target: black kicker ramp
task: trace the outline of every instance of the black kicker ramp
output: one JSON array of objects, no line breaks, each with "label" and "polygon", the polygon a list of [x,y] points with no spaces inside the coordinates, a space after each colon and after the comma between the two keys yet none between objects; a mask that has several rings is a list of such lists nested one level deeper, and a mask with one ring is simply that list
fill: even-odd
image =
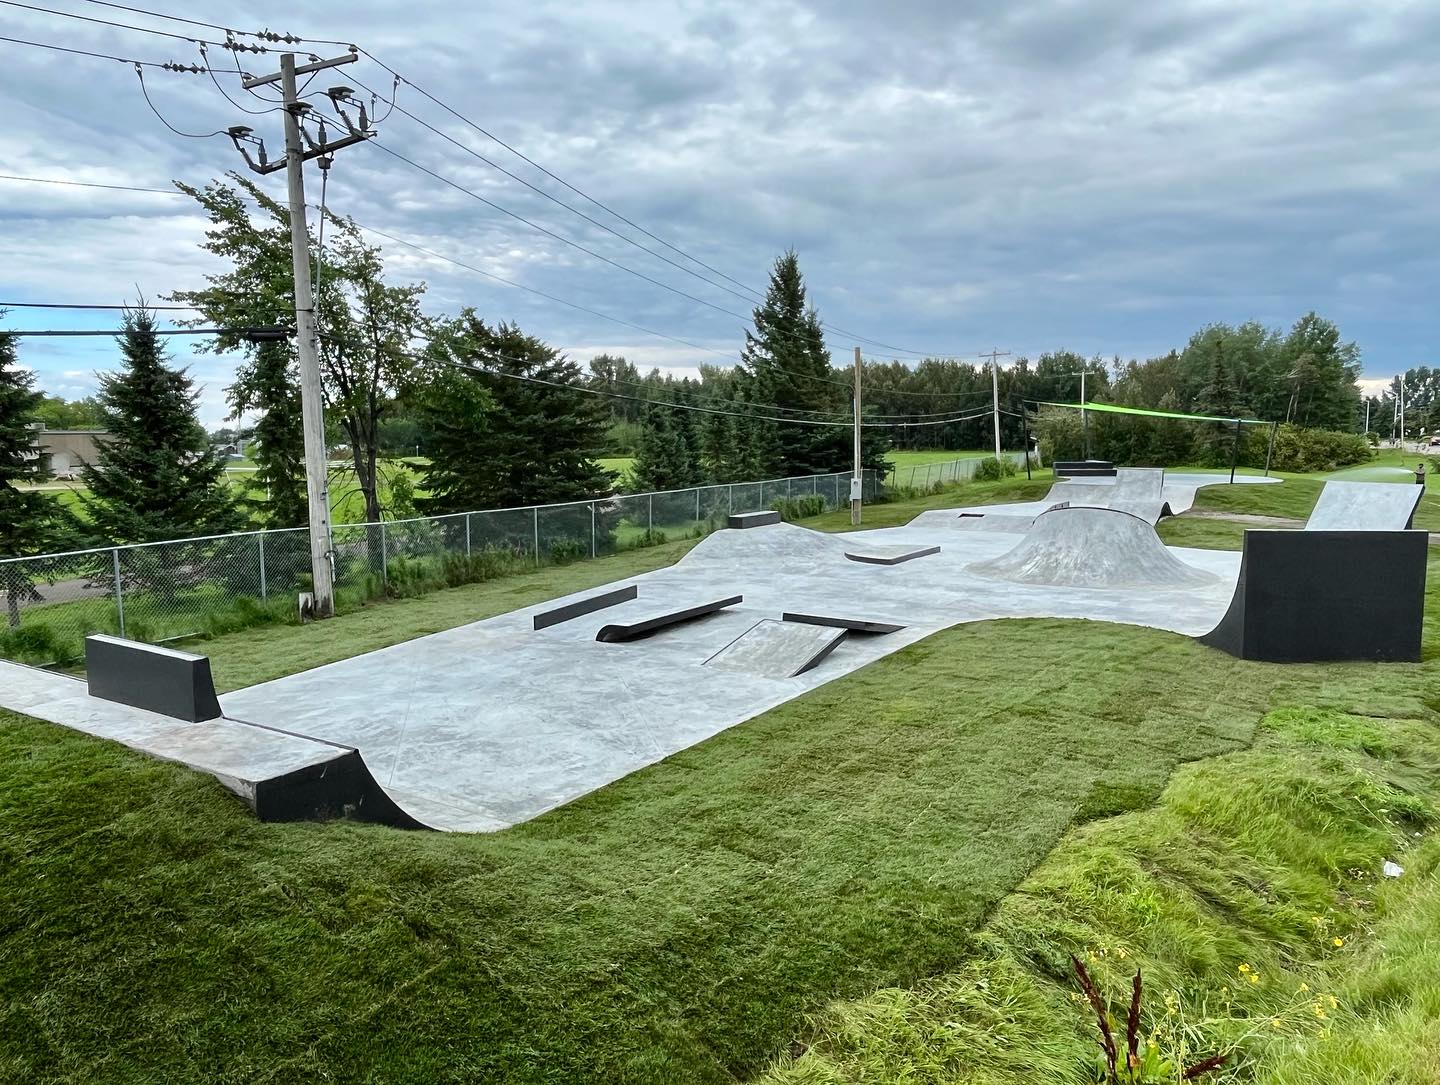
[{"label": "black kicker ramp", "polygon": [[568,621],[574,618],[638,598],[638,587],[633,585],[592,596],[535,615],[533,621],[533,629],[537,631]]},{"label": "black kicker ramp", "polygon": [[1198,638],[1201,642],[1243,659],[1276,662],[1320,662],[1358,660],[1417,663],[1420,659],[1429,535],[1423,531],[1295,531],[1249,529],[1245,533],[1240,574],[1228,612],[1214,630]]},{"label": "black kicker ramp", "polygon": [[629,623],[616,623],[603,626],[596,635],[596,641],[611,643],[625,642],[647,636],[665,627],[690,621],[714,613],[743,601],[743,595],[734,595],[705,602],[681,609],[653,614]]},{"label": "black kicker ramp", "polygon": [[219,718],[222,714],[215,691],[208,657],[97,633],[86,638],[86,675],[89,695],[191,722],[201,722]]}]

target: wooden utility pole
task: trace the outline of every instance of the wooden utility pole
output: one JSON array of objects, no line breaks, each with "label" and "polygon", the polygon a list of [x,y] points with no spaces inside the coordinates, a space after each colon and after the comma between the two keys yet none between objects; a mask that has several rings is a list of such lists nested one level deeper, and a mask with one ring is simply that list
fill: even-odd
[{"label": "wooden utility pole", "polygon": [[993,350],[987,354],[980,355],[989,358],[992,372],[992,409],[994,436],[994,452],[996,460],[999,461],[1001,454],[1000,414],[998,404],[998,357],[1010,355],[1009,351],[1001,352],[997,350]]},{"label": "wooden utility pole", "polygon": [[[315,298],[311,279],[309,241],[303,180],[303,164],[307,159],[327,157],[340,148],[364,141],[373,135],[362,105],[358,127],[352,122],[343,105],[353,92],[348,87],[333,88],[327,93],[350,134],[330,143],[322,120],[318,142],[302,129],[302,120],[312,108],[298,97],[296,76],[355,62],[359,54],[353,53],[296,67],[294,53],[281,54],[279,73],[242,79],[244,89],[280,82],[284,113],[285,161],[269,163],[262,141],[252,138],[251,129],[241,124],[227,131],[251,169],[264,175],[284,168],[287,172],[298,361],[308,505],[314,617],[322,618],[334,615],[334,593],[326,447],[324,437],[323,399],[315,316]],[[244,144],[253,143],[259,146],[259,162],[252,159]]]},{"label": "wooden utility pole", "polygon": [[862,355],[860,347],[855,346],[854,353],[853,424],[853,472],[851,484],[851,526],[860,526],[863,494],[861,422],[862,404]]}]

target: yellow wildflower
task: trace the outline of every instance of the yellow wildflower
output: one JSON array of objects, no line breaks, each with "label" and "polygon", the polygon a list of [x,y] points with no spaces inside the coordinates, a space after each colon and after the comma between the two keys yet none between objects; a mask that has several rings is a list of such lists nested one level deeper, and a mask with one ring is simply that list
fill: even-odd
[{"label": "yellow wildflower", "polygon": [[1299,987],[1299,991],[1303,993],[1310,990],[1308,983],[1302,981]]},{"label": "yellow wildflower", "polygon": [[1337,936],[1332,939],[1332,944],[1337,947],[1342,947],[1344,944],[1344,938]]},{"label": "yellow wildflower", "polygon": [[1251,972],[1251,966],[1247,963],[1243,963],[1238,966],[1238,971],[1243,974],[1247,974]]}]

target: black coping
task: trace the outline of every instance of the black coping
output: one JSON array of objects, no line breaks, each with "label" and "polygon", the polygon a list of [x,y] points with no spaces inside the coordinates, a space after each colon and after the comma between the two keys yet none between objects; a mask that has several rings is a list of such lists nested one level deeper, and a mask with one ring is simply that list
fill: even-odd
[{"label": "black coping", "polygon": [[940,552],[941,547],[937,546],[924,547],[894,556],[867,555],[862,553],[845,552],[845,557],[850,560],[863,563],[881,565],[896,565],[916,559],[935,554]]},{"label": "black coping", "polygon": [[736,514],[727,516],[726,527],[734,529],[741,529],[778,524],[782,522],[781,514],[775,509],[755,512]]},{"label": "black coping", "polygon": [[1245,533],[1240,574],[1229,609],[1216,628],[1198,640],[1242,659],[1278,662],[1310,662],[1355,660],[1419,662],[1429,537],[1425,531],[1297,531],[1248,529]]},{"label": "black coping", "polygon": [[806,614],[793,612],[784,612],[781,620],[800,623],[844,628],[854,632],[877,634],[888,634],[905,629],[903,625],[866,619]]},{"label": "black coping", "polygon": [[208,657],[104,635],[91,635],[86,638],[86,674],[89,695],[191,722],[200,722],[220,718],[221,711],[215,691]]},{"label": "black coping", "polygon": [[668,626],[685,622],[710,614],[743,601],[743,595],[735,595],[714,600],[683,609],[656,615],[630,623],[617,623],[604,626],[597,632],[596,641],[614,643],[638,639]]},{"label": "black coping", "polygon": [[537,631],[617,604],[636,599],[638,595],[638,587],[634,585],[625,587],[585,598],[554,609],[536,614],[533,620],[533,628]]}]

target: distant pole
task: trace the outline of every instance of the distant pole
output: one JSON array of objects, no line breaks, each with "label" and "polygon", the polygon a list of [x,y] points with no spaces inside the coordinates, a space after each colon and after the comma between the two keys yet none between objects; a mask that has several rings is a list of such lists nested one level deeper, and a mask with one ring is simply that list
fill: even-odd
[{"label": "distant pole", "polygon": [[851,487],[851,526],[860,526],[863,491],[862,468],[861,416],[862,404],[862,355],[860,347],[856,346],[854,350],[853,425],[853,471]]},{"label": "distant pole", "polygon": [[1088,425],[1088,413],[1085,409],[1086,397],[1085,383],[1088,370],[1082,366],[1080,374],[1080,397],[1082,428],[1082,458],[1088,460],[1089,456]]},{"label": "distant pole", "polygon": [[1242,425],[1242,420],[1236,418],[1236,424],[1234,441],[1232,451],[1232,460],[1230,472],[1230,483],[1233,484],[1235,480],[1235,475],[1241,441]]},{"label": "distant pole", "polygon": [[1001,352],[993,349],[989,354],[980,356],[990,358],[992,374],[992,411],[994,435],[994,448],[995,458],[999,461],[1001,454],[1000,414],[998,403],[998,357],[1009,355],[1009,351]]},{"label": "distant pole", "polygon": [[1025,467],[1028,481],[1032,478],[1029,450],[1028,416],[1024,402],[1019,403],[1021,408],[1020,412],[1022,424],[1022,434],[1024,445],[1024,449]]},{"label": "distant pole", "polygon": [[1270,434],[1267,451],[1265,470],[1265,477],[1269,476],[1272,459],[1273,450],[1279,423],[1278,421],[1272,421]]},{"label": "distant pole", "polygon": [[1368,439],[1369,427],[1370,409],[1369,396],[1365,400],[1365,415],[1364,432]]},{"label": "distant pole", "polygon": [[1399,379],[1399,445],[1402,455],[1405,448],[1404,444],[1405,424],[1405,399],[1404,376],[1402,373]]}]

